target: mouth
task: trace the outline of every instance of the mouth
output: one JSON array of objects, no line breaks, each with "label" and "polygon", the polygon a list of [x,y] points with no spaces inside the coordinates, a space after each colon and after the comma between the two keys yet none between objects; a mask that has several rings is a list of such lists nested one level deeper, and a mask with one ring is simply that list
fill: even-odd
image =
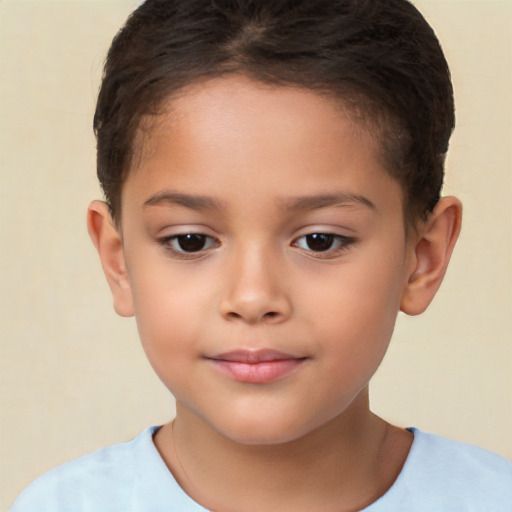
[{"label": "mouth", "polygon": [[261,384],[270,383],[281,379],[291,374],[309,358],[301,357],[269,349],[260,349],[258,350],[238,350],[214,355],[207,358],[213,365],[218,370],[225,375],[237,381],[246,383]]}]

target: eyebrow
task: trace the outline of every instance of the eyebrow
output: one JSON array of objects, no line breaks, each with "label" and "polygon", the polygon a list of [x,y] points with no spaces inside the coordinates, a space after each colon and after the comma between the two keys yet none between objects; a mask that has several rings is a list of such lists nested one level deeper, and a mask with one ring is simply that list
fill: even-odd
[{"label": "eyebrow", "polygon": [[155,194],[145,201],[144,206],[177,205],[185,207],[194,210],[203,210],[222,209],[223,203],[218,200],[208,196],[194,195],[168,191],[163,191]]},{"label": "eyebrow", "polygon": [[[346,193],[336,193],[332,194],[318,194],[294,198],[285,200],[282,205],[284,210],[290,210],[294,211],[303,210],[314,210],[329,207],[341,207],[356,203],[377,211],[376,205],[364,196],[356,194]],[[144,206],[177,205],[185,207],[194,210],[218,210],[223,209],[224,203],[214,198],[207,196],[187,194],[169,191],[163,191],[155,194],[145,201]]]},{"label": "eyebrow", "polygon": [[318,194],[290,199],[285,201],[283,205],[286,210],[314,210],[329,207],[340,207],[350,205],[356,203],[369,208],[377,212],[377,208],[374,203],[364,196],[356,194],[346,193],[333,193],[329,194]]}]

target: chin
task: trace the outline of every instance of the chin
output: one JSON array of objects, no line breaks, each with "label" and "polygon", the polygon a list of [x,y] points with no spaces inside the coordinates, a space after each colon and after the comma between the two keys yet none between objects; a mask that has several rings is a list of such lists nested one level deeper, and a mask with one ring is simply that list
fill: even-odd
[{"label": "chin", "polygon": [[239,431],[217,431],[224,437],[235,443],[244,445],[253,446],[276,445],[291,442],[301,437],[300,434],[288,431],[269,431],[269,429],[256,429],[254,427]]},{"label": "chin", "polygon": [[235,443],[254,446],[259,445],[273,445],[282,444],[294,441],[304,436],[319,427],[319,425],[310,425],[300,421],[295,417],[291,422],[289,418],[282,418],[270,417],[268,415],[257,418],[250,418],[244,417],[238,418],[230,417],[229,421],[211,425],[217,433]]}]

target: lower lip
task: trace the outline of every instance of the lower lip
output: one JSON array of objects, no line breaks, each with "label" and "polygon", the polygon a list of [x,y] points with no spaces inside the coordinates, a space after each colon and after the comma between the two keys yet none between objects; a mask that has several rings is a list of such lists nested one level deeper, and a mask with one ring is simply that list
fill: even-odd
[{"label": "lower lip", "polygon": [[256,363],[248,363],[235,361],[217,360],[213,359],[212,362],[217,369],[229,377],[240,382],[259,384],[269,383],[283,378],[295,371],[304,361],[304,359],[284,359],[280,360],[264,361]]}]

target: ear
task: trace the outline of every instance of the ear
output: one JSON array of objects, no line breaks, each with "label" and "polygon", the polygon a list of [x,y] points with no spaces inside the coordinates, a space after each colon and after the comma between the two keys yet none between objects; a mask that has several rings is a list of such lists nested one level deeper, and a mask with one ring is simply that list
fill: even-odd
[{"label": "ear", "polygon": [[124,254],[124,250],[121,237],[114,223],[106,203],[99,201],[93,201],[89,206],[87,214],[87,221],[88,231],[92,241],[98,252],[105,275],[112,293],[114,308],[119,315],[125,317],[133,316],[133,304],[131,288]]},{"label": "ear", "polygon": [[408,280],[405,285],[400,306],[401,311],[409,315],[417,315],[424,312],[434,297],[444,277],[454,247],[460,232],[462,213],[462,206],[459,200],[453,196],[440,199],[433,211],[414,238],[408,274]]}]

